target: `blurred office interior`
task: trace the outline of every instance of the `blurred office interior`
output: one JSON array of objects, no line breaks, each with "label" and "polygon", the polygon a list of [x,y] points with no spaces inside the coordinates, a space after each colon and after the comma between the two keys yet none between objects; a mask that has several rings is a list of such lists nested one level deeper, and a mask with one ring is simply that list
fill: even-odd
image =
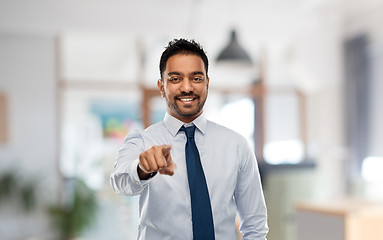
[{"label": "blurred office interior", "polygon": [[[96,240],[107,239],[120,240],[137,238],[138,198],[117,196],[110,187],[109,178],[116,154],[126,134],[133,129],[142,129],[164,117],[165,105],[156,88],[159,58],[167,43],[174,38],[196,39],[204,46],[210,61],[210,89],[205,111],[208,118],[238,131],[248,139],[256,154],[262,178],[269,217],[269,240],[350,239],[358,240],[377,239],[355,234],[351,238],[346,220],[350,213],[354,220],[367,208],[376,214],[368,226],[382,224],[381,206],[383,199],[383,110],[383,0],[279,0],[275,1],[225,0],[180,0],[108,1],[0,0],[0,240],[34,240],[67,239]],[[218,58],[234,38],[248,56],[248,62]],[[317,212],[336,217],[329,228],[318,226]]]}]

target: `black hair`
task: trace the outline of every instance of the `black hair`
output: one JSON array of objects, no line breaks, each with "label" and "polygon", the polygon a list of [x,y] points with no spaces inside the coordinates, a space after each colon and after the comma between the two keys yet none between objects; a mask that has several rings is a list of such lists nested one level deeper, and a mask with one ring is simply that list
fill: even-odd
[{"label": "black hair", "polygon": [[165,71],[167,61],[170,57],[180,53],[196,55],[200,57],[203,60],[206,72],[207,75],[208,71],[208,59],[205,52],[202,47],[199,43],[193,40],[188,40],[184,39],[180,38],[182,39],[175,39],[169,42],[168,46],[165,49],[161,56],[160,61],[159,67],[161,79],[162,79],[163,75],[164,70]]}]

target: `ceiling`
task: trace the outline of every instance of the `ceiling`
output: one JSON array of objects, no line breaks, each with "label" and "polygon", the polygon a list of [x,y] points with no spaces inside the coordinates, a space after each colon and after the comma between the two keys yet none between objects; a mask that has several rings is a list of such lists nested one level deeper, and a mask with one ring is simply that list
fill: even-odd
[{"label": "ceiling", "polygon": [[[357,15],[382,5],[380,0],[356,0],[351,3],[345,0],[179,0],[68,0],[64,1],[54,0],[0,0],[0,34],[27,34],[49,36],[59,36],[63,64],[61,73],[65,79],[147,79],[152,82],[153,76],[158,76],[157,66],[160,53],[170,39],[179,37],[194,38],[201,42],[210,57],[215,57],[228,41],[230,30],[236,28],[241,45],[255,58],[260,58],[263,49],[267,48],[269,57],[280,70],[280,65],[298,58],[301,63],[308,59],[308,64],[315,65],[321,60],[321,53],[314,50],[313,45],[322,44],[331,51],[332,47],[331,43],[339,33],[347,20],[347,16]],[[306,79],[322,69],[299,71]],[[139,63],[141,55],[145,56],[145,76],[139,76],[142,67]],[[274,79],[281,77],[274,74]],[[323,60],[330,56],[322,56]],[[279,71],[281,75],[286,73]]]},{"label": "ceiling", "polygon": [[68,0],[64,1],[54,0],[36,0],[32,1],[20,0],[0,0],[0,31],[13,31],[44,33],[57,33],[69,31],[91,31],[124,32],[138,34],[160,34],[167,33],[187,35],[220,34],[229,27],[236,26],[244,32],[252,32],[264,38],[280,35],[295,29],[305,22],[302,20],[312,15],[327,14],[332,11],[340,12],[346,9],[359,8],[358,3],[363,2],[362,6],[366,6],[375,0],[359,0],[349,3],[345,0],[275,0],[271,1],[263,0],[144,0],[140,1],[126,0]]}]

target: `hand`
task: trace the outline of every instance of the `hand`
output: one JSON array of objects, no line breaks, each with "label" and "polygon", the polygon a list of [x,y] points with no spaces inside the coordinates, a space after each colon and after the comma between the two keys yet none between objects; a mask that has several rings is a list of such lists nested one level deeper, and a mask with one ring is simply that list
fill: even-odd
[{"label": "hand", "polygon": [[150,174],[157,171],[161,174],[169,175],[172,176],[176,168],[176,164],[172,160],[170,152],[172,146],[168,145],[163,145],[159,146],[154,146],[146,151],[140,154],[139,157],[138,174],[140,179],[144,180],[149,178]]}]

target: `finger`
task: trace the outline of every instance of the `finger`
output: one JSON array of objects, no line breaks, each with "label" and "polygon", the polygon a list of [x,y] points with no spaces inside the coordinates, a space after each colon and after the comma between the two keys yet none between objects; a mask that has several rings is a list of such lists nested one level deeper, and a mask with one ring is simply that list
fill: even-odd
[{"label": "finger", "polygon": [[173,176],[175,171],[174,170],[174,169],[167,167],[162,169],[158,172],[161,174],[166,175]]},{"label": "finger", "polygon": [[170,155],[171,146],[169,145],[161,145],[162,149],[162,153],[164,157],[166,157]]},{"label": "finger", "polygon": [[147,160],[145,156],[141,155],[140,154],[139,161],[139,167],[142,171],[146,173],[150,173],[151,171],[150,172],[150,167]]},{"label": "finger", "polygon": [[150,169],[151,172],[155,172],[158,171],[158,167],[156,159],[154,154],[152,153],[151,153],[147,155],[147,159]]},{"label": "finger", "polygon": [[166,167],[167,165],[167,163],[164,155],[163,154],[162,148],[158,148],[154,153],[155,160],[158,168],[160,169]]},{"label": "finger", "polygon": [[168,166],[164,168],[159,171],[161,175],[162,174],[168,175],[172,176],[174,173],[176,169],[177,168],[176,163],[171,160],[168,162]]},{"label": "finger", "polygon": [[173,170],[173,172],[176,170],[177,166],[175,162],[170,158],[169,162],[168,163],[168,167]]}]

